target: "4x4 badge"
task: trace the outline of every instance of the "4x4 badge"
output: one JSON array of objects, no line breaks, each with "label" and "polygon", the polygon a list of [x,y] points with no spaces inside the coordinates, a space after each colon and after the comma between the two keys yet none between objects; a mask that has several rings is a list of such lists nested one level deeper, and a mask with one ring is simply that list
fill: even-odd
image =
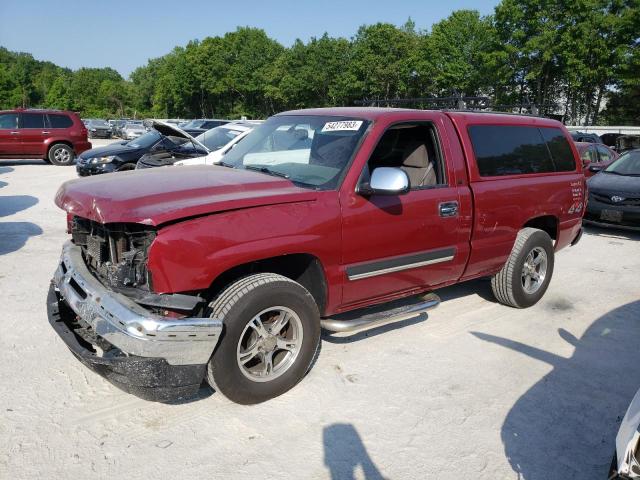
[{"label": "4x4 badge", "polygon": [[625,197],[617,196],[612,196],[611,199],[612,202],[617,203],[621,202],[625,200]]}]

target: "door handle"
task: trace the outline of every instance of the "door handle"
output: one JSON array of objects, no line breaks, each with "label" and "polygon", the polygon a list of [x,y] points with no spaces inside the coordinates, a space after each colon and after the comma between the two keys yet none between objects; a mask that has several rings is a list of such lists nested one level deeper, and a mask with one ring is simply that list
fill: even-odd
[{"label": "door handle", "polygon": [[439,215],[442,217],[454,217],[458,215],[458,211],[459,205],[457,201],[451,201],[447,202],[439,203]]},{"label": "door handle", "polygon": [[48,131],[42,131],[41,133],[47,135],[51,133]]},{"label": "door handle", "polygon": [[11,131],[10,134],[13,135],[17,135],[20,133],[17,131]]}]

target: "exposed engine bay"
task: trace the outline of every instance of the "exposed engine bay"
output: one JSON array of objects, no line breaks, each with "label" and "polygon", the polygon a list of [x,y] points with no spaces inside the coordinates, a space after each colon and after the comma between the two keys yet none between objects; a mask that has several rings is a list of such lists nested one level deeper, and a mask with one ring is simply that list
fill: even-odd
[{"label": "exposed engine bay", "polygon": [[115,223],[104,225],[84,218],[74,217],[72,224],[72,239],[74,243],[82,248],[85,261],[90,270],[106,285],[116,290],[124,288],[133,288],[151,291],[151,279],[147,269],[147,260],[148,250],[156,235],[155,230],[147,226],[129,223]]}]

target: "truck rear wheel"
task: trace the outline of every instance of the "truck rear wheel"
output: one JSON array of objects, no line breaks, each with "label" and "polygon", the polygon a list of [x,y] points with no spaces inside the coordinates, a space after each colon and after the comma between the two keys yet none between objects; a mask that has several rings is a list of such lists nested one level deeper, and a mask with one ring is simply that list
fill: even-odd
[{"label": "truck rear wheel", "polygon": [[553,273],[554,263],[553,243],[549,235],[544,231],[533,228],[524,228],[518,234],[510,256],[500,272],[493,277],[491,281],[492,290],[497,300],[502,304],[517,308],[527,308],[538,302],[546,292]]},{"label": "truck rear wheel", "polygon": [[207,381],[212,387],[234,402],[242,404],[253,404],[262,402],[280,395],[295,386],[305,375],[310,368],[320,344],[320,328],[318,308],[313,298],[307,290],[299,284],[283,276],[270,273],[262,273],[249,276],[236,281],[219,294],[209,306],[209,316],[223,320],[224,328],[220,341],[208,364]]}]

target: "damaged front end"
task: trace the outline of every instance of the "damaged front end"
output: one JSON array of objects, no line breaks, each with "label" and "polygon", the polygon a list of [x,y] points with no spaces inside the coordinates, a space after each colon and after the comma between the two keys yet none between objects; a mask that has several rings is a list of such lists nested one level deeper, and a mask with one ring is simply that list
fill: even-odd
[{"label": "damaged front end", "polygon": [[136,224],[103,224],[76,217],[69,224],[72,240],[64,245],[59,265],[54,275],[47,301],[49,322],[78,359],[122,389],[147,399],[164,401],[191,396],[198,391],[208,361],[222,332],[222,322],[216,319],[178,314],[176,312],[201,312],[197,305],[202,301],[201,297],[189,295],[162,295],[153,292],[151,276],[147,268],[148,253],[156,234],[154,228]]}]

